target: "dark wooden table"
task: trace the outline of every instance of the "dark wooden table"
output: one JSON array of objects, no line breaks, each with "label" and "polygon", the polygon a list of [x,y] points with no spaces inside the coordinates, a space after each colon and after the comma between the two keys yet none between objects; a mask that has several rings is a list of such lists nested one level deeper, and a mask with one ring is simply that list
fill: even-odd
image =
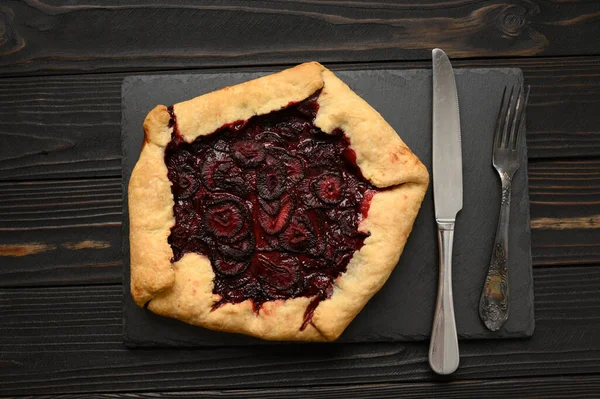
[{"label": "dark wooden table", "polygon": [[[64,0],[3,0],[0,7],[0,396],[30,395],[72,397],[400,397],[600,397],[600,3],[593,0],[457,0],[445,2],[430,0],[398,1],[287,0],[228,2],[217,0],[194,2],[88,0],[79,4]],[[430,68],[430,48],[444,47],[457,67],[521,67],[532,92],[527,118],[536,318],[536,333],[530,340],[472,341],[461,343],[461,366],[453,376],[441,379],[428,370],[426,343],[245,348],[128,350],[122,342],[121,227],[120,84],[126,75],[217,69],[277,69],[315,58],[333,68]]]}]

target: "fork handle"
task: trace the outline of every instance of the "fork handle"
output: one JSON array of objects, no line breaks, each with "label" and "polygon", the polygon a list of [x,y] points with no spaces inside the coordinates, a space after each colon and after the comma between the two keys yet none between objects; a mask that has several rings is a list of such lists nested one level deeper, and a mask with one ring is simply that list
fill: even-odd
[{"label": "fork handle", "polygon": [[509,310],[509,298],[508,261],[508,232],[510,211],[511,193],[511,177],[506,173],[501,173],[502,191],[502,198],[500,208],[500,212],[495,240],[490,263],[479,305],[479,313],[482,320],[488,329],[492,331],[497,331],[502,327],[508,318]]}]

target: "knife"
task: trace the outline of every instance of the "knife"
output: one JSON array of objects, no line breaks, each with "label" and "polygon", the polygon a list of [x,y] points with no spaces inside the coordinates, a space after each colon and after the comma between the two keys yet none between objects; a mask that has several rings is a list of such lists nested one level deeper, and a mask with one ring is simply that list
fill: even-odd
[{"label": "knife", "polygon": [[433,371],[439,374],[452,374],[459,366],[459,353],[452,292],[452,252],[456,215],[462,209],[463,201],[461,138],[458,99],[453,69],[447,56],[442,50],[437,48],[432,51],[433,65],[433,139],[432,143],[433,187],[435,215],[438,229],[439,261],[439,271],[438,290],[429,351],[429,363]]}]

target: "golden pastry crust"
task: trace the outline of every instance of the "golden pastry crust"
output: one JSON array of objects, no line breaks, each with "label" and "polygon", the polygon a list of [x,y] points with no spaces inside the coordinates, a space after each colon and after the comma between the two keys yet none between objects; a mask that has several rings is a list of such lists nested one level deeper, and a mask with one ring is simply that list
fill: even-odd
[{"label": "golden pastry crust", "polygon": [[213,292],[214,271],[207,257],[190,252],[174,263],[169,262],[173,254],[167,239],[174,224],[173,199],[164,161],[164,150],[171,137],[172,128],[168,127],[170,116],[165,106],[158,106],[149,113],[144,124],[146,139],[140,158],[133,171],[129,188],[131,261],[131,293],[138,306],[148,303],[148,309],[158,314],[215,330],[245,334],[269,340],[331,341],[337,339],[368,301],[383,285],[398,262],[428,186],[429,176],[425,167],[403,142],[383,117],[326,68],[315,62],[311,62],[271,75],[217,91],[174,105],[173,111],[177,118],[178,129],[185,141],[191,142],[199,136],[209,134],[226,124],[271,112],[307,98],[317,90],[322,89],[318,99],[319,109],[314,123],[326,133],[332,133],[337,127],[343,130],[356,154],[356,162],[365,178],[378,188],[389,188],[374,195],[366,218],[361,221],[358,229],[369,234],[360,250],[356,251],[345,272],[336,279],[332,296],[320,302],[314,312],[311,322],[301,331],[306,308],[312,299],[304,297],[266,302],[256,314],[250,300],[235,304],[225,304],[212,310],[221,297]]}]

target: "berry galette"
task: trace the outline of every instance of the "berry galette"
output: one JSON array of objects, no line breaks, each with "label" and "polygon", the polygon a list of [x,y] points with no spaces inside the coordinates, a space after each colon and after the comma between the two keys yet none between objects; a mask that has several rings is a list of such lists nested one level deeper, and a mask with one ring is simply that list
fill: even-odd
[{"label": "berry galette", "polygon": [[159,105],[149,113],[144,123],[145,143],[129,183],[131,266],[131,292],[136,303],[158,314],[214,330],[245,334],[269,340],[335,341],[372,296],[382,287],[399,259],[428,185],[428,171],[382,117],[330,71],[317,63],[306,63],[282,72],[216,91],[169,107]]}]

